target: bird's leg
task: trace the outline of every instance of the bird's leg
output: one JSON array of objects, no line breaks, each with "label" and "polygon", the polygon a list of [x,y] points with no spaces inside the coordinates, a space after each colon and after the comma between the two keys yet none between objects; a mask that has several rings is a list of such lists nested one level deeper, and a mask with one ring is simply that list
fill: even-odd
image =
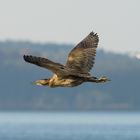
[{"label": "bird's leg", "polygon": [[97,83],[101,83],[109,81],[112,81],[105,76],[101,76],[100,78],[95,79],[96,84]]}]

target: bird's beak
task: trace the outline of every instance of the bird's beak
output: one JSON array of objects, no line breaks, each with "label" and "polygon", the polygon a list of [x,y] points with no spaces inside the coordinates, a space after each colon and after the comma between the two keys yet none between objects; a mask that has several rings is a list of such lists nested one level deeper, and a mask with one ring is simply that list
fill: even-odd
[{"label": "bird's beak", "polygon": [[39,86],[43,86],[48,85],[48,81],[50,80],[47,79],[40,79],[42,80],[37,80],[32,83]]},{"label": "bird's beak", "polygon": [[39,81],[35,81],[35,84],[39,86],[43,86]]},{"label": "bird's beak", "polygon": [[44,86],[38,81],[40,80],[35,81],[31,82],[31,84],[40,86]]}]

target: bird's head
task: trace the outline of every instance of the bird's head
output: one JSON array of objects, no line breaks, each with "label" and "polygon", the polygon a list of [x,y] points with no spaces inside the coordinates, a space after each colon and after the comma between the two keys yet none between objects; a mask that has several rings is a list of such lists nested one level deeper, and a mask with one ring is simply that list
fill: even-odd
[{"label": "bird's head", "polygon": [[43,86],[48,86],[49,84],[49,80],[51,79],[40,79],[42,80],[37,80],[34,82],[36,85]]}]

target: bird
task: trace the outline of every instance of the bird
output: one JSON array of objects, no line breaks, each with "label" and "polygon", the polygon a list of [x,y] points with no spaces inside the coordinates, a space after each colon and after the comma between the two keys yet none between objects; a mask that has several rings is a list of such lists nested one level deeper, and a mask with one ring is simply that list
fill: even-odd
[{"label": "bird", "polygon": [[90,72],[95,62],[96,50],[98,46],[99,38],[97,33],[95,33],[92,31],[80,42],[74,47],[68,55],[68,57],[65,65],[55,62],[52,61],[46,58],[38,57],[30,55],[24,55],[23,57],[26,62],[45,68],[53,72],[54,73],[52,77],[50,78],[48,78],[37,80],[34,82],[36,85],[43,86],[48,86],[52,88],[57,87],[74,87],[79,85],[85,82],[103,83],[111,80],[106,77],[107,76],[102,76],[99,78],[96,77],[91,75]]}]

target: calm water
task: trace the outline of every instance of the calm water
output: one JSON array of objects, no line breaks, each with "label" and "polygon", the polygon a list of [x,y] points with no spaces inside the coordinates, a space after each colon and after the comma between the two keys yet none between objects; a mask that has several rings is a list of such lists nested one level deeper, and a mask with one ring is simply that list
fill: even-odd
[{"label": "calm water", "polygon": [[96,113],[97,112],[89,113],[55,113],[33,112],[11,112],[13,113],[7,112],[1,112],[0,115],[0,140],[140,140],[140,113],[102,113],[104,112]]}]

